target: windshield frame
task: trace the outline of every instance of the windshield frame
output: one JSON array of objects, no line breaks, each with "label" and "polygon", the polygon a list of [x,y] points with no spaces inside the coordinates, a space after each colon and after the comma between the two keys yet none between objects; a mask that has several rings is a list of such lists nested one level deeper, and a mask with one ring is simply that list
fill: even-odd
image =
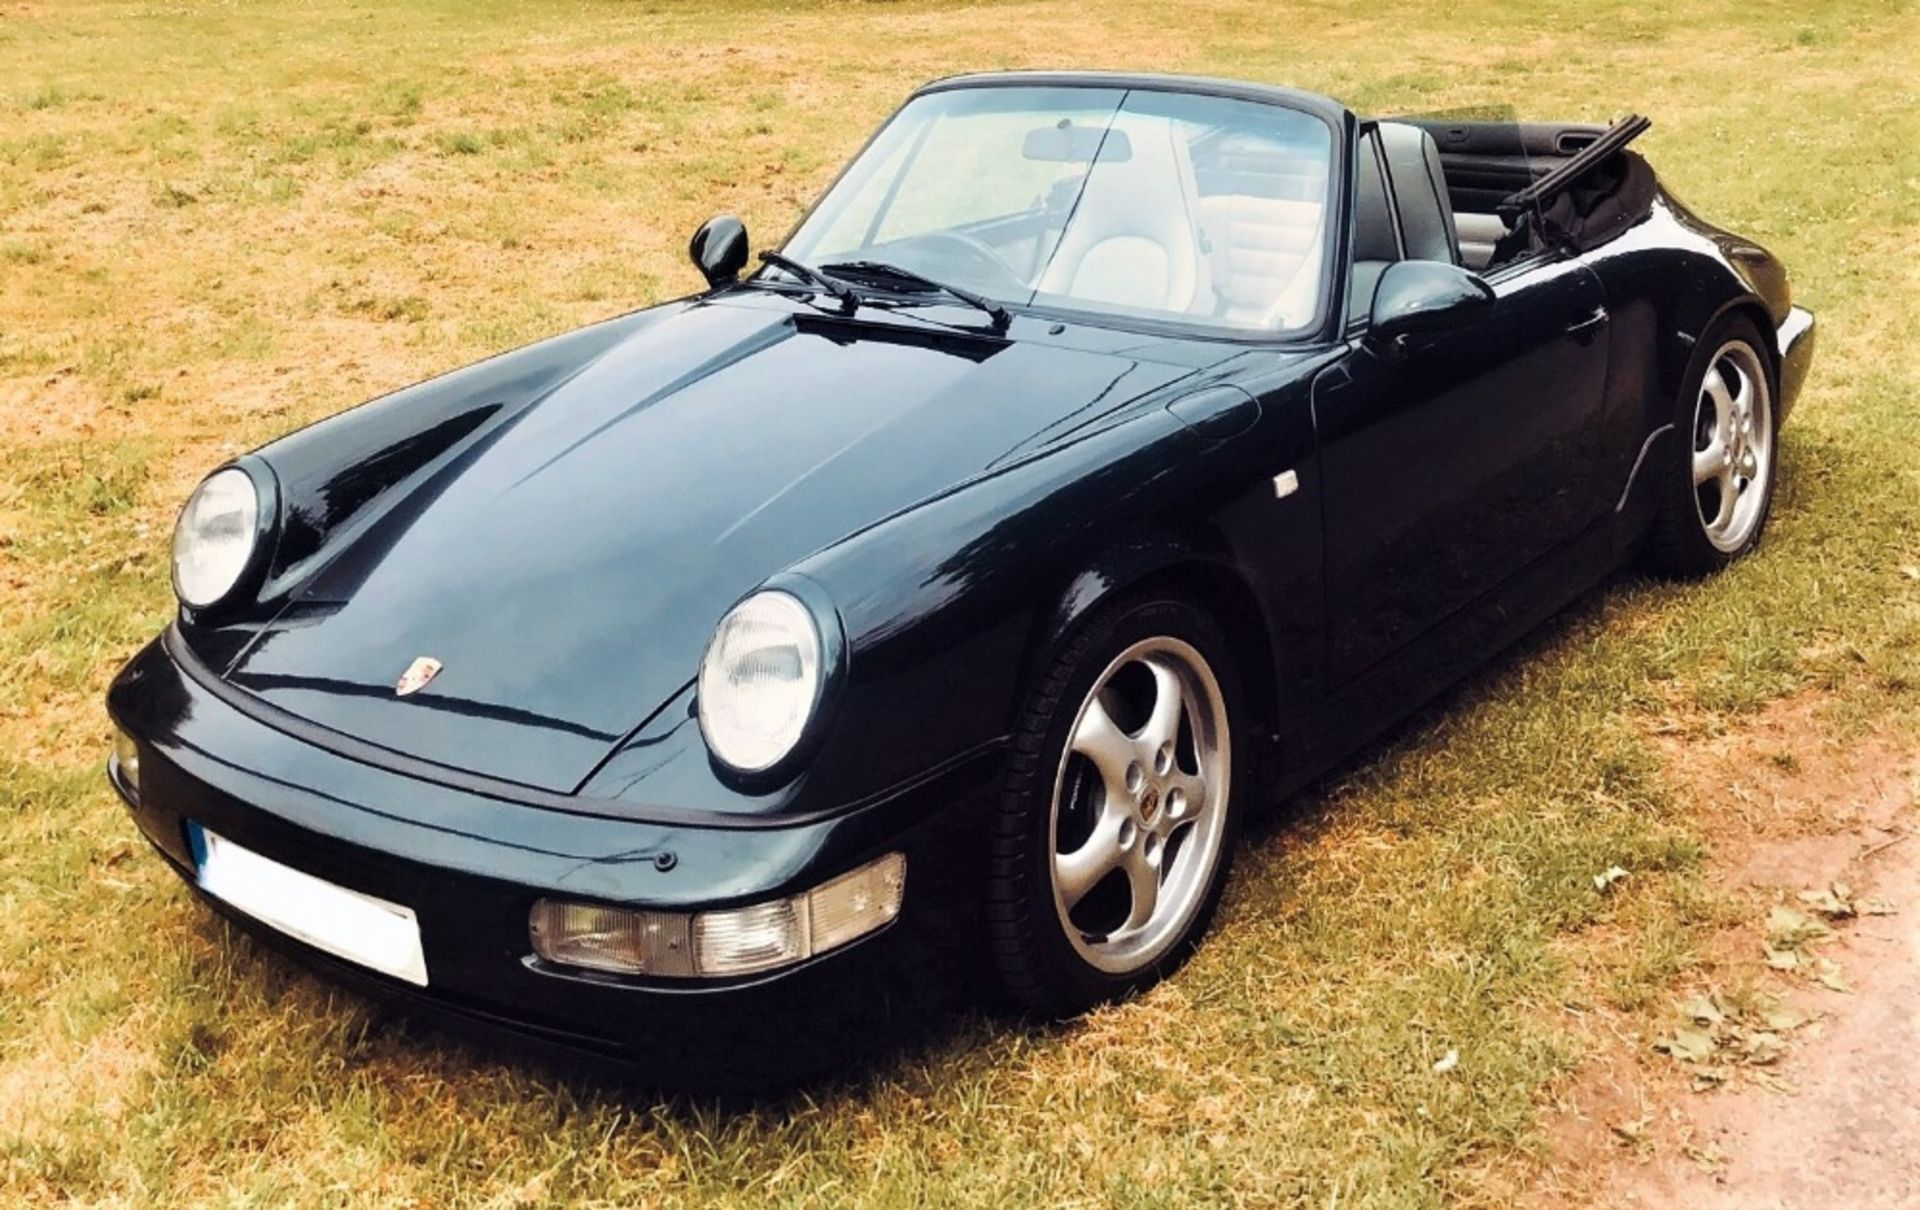
[{"label": "windshield frame", "polygon": [[[781,238],[778,248],[783,251],[889,129],[915,101],[932,94],[963,89],[1082,88],[1123,92],[1143,91],[1212,97],[1268,105],[1306,115],[1324,124],[1329,131],[1327,213],[1322,233],[1322,277],[1315,322],[1302,327],[1271,332],[1199,322],[997,297],[991,299],[1014,315],[1141,333],[1256,345],[1291,345],[1323,343],[1340,339],[1352,218],[1351,162],[1358,119],[1347,107],[1325,96],[1278,87],[1216,78],[1146,73],[1068,72],[999,72],[956,76],[934,81],[913,92],[873,131]],[[750,280],[761,282],[760,272]]]}]

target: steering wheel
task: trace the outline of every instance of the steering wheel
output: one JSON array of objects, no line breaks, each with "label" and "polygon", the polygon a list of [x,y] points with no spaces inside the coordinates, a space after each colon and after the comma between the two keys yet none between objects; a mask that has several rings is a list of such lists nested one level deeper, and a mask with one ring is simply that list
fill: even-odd
[{"label": "steering wheel", "polygon": [[934,256],[962,261],[986,273],[992,279],[1002,283],[1010,290],[1026,290],[1026,284],[1020,273],[1008,264],[990,245],[974,237],[953,231],[934,231],[912,238],[908,243],[925,248]]}]

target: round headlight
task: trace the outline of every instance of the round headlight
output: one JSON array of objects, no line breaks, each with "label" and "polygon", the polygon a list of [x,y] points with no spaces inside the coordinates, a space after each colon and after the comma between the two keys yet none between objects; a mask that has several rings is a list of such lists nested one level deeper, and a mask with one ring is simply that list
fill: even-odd
[{"label": "round headlight", "polygon": [[241,469],[230,467],[210,475],[194,492],[178,519],[173,542],[173,583],[179,599],[189,607],[202,608],[215,604],[231,592],[247,568],[255,547],[260,504],[258,492],[251,478]]},{"label": "round headlight", "polygon": [[763,591],[740,603],[723,618],[705,652],[698,681],[699,722],[709,748],[722,762],[745,774],[767,770],[787,755],[801,738],[818,700],[821,681],[821,638],[813,615],[798,599],[782,591]]}]

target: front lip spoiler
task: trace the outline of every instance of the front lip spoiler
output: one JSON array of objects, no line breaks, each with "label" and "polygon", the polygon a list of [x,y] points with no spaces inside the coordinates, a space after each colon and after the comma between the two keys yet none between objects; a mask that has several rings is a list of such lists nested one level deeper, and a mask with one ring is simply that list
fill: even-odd
[{"label": "front lip spoiler", "polygon": [[314,723],[225,682],[191,651],[176,625],[169,625],[160,638],[166,656],[195,684],[249,718],[304,743],[375,768],[454,789],[531,807],[642,824],[745,831],[789,829],[852,815],[915,790],[1006,744],[1006,736],[999,736],[973,746],[921,772],[917,776],[864,797],[812,811],[761,815],[716,811],[561,794],[408,756]]}]

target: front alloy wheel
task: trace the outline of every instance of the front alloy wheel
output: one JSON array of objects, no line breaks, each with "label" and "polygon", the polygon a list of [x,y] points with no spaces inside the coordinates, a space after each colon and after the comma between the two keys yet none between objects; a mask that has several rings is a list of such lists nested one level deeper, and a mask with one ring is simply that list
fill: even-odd
[{"label": "front alloy wheel", "polygon": [[1067,938],[1085,961],[1105,972],[1128,973],[1158,960],[1180,938],[1205,896],[1224,833],[1231,747],[1223,696],[1207,662],[1188,643],[1162,635],[1133,644],[1109,664],[1082,703],[1054,780],[1052,886],[1054,904]]},{"label": "front alloy wheel", "polygon": [[1058,657],[1024,713],[995,836],[988,918],[996,963],[1007,990],[1026,1006],[1048,1015],[1067,1015],[1147,987],[1180,965],[1204,929],[1225,879],[1233,833],[1235,683],[1225,641],[1206,614],[1184,598],[1155,595],[1112,606],[1086,625]]}]

